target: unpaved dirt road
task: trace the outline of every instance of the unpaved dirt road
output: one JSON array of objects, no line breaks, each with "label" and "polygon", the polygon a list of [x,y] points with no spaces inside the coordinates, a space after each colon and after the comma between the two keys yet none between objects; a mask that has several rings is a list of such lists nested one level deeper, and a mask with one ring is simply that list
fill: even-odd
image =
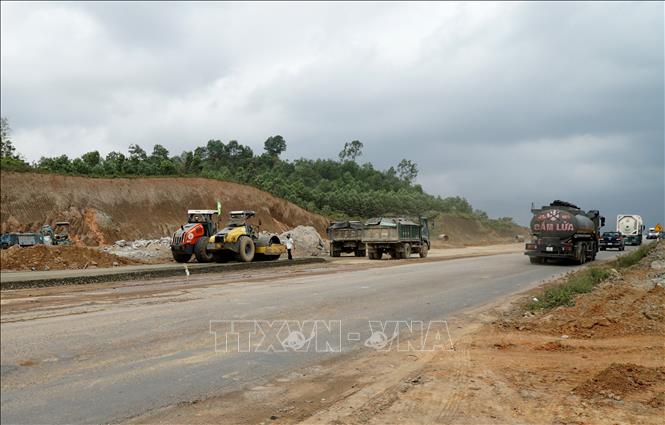
[{"label": "unpaved dirt road", "polygon": [[[101,423],[127,421],[193,422],[194,417],[180,417],[168,410],[226,394],[239,415],[223,418],[226,423],[253,423],[263,411],[252,412],[252,398],[279,394],[279,384],[304,371],[314,375],[334,364],[346,363],[359,365],[375,351],[363,344],[371,334],[368,321],[404,320],[409,321],[447,320],[460,312],[537,285],[543,280],[576,268],[564,265],[533,265],[520,253],[443,261],[419,261],[381,262],[380,267],[332,268],[301,267],[289,271],[244,273],[190,277],[190,281],[174,278],[142,284],[137,282],[77,289],[66,292],[63,288],[2,292],[2,370],[1,423]],[[288,352],[278,353],[215,352],[215,335],[210,332],[212,320],[315,320],[340,321],[340,352]],[[322,371],[317,380],[335,380],[322,397],[309,401],[311,411],[355,387],[342,376],[326,376]],[[615,253],[602,252],[599,259],[611,258]]]}]

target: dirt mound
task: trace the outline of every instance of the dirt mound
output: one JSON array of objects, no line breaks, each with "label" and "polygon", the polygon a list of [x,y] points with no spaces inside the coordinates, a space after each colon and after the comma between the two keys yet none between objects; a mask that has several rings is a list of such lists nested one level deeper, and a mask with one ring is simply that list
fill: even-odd
[{"label": "dirt mound", "polygon": [[643,289],[620,285],[608,285],[599,289],[594,293],[583,297],[579,297],[575,306],[567,308],[560,308],[542,320],[534,320],[530,329],[559,335],[564,334],[571,336],[584,338],[628,335],[635,334],[657,334],[665,336],[665,288],[656,286],[647,291]]},{"label": "dirt mound", "polygon": [[76,269],[98,267],[110,267],[118,265],[140,264],[140,262],[133,260],[98,251],[92,248],[72,246],[55,246],[38,245],[30,247],[22,248],[14,246],[0,252],[1,266],[2,270],[51,270]]},{"label": "dirt mound", "polygon": [[576,394],[588,399],[595,398],[601,396],[606,397],[609,395],[614,395],[625,396],[631,393],[640,392],[648,389],[658,383],[665,382],[665,367],[647,367],[629,363],[627,364],[619,364],[613,363],[573,390]]},{"label": "dirt mound", "polygon": [[456,247],[475,245],[487,245],[501,243],[512,243],[518,241],[522,241],[528,238],[529,232],[527,228],[514,224],[496,228],[495,229],[475,218],[452,214],[441,214],[433,220],[433,224],[431,235],[433,246],[437,248]]},{"label": "dirt mound", "polygon": [[2,231],[37,231],[45,222],[53,225],[55,221],[66,220],[71,221],[72,240],[88,245],[107,245],[119,240],[153,239],[168,236],[186,220],[186,209],[214,208],[217,201],[221,202],[224,215],[222,222],[226,222],[226,213],[231,210],[247,209],[256,211],[262,230],[278,233],[303,225],[313,226],[323,236],[328,223],[324,217],[309,212],[289,202],[252,187],[234,183],[202,178],[97,178],[77,177],[48,174],[1,172],[1,190],[0,220]]},{"label": "dirt mound", "polygon": [[635,335],[654,335],[665,336],[665,288],[658,283],[663,276],[663,271],[651,269],[650,264],[665,253],[665,244],[660,243],[658,247],[636,265],[620,273],[612,269],[610,279],[602,283],[593,291],[575,298],[575,304],[570,307],[559,307],[549,312],[522,315],[515,311],[495,323],[500,327],[581,338],[599,338]]}]

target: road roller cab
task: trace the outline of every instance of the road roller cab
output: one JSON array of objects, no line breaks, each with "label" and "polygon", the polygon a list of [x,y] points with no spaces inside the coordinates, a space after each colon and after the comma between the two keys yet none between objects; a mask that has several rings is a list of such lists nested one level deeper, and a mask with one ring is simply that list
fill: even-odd
[{"label": "road roller cab", "polygon": [[195,253],[196,245],[201,239],[205,245],[209,236],[213,235],[216,231],[215,215],[218,215],[218,210],[188,210],[188,219],[187,223],[180,227],[173,235],[171,243],[171,249],[174,260],[181,263],[188,262]]},{"label": "road roller cab", "polygon": [[251,223],[256,213],[252,211],[230,211],[230,219],[226,227],[208,238],[206,246],[203,248],[203,243],[195,249],[195,254],[199,262],[223,262],[235,259],[245,262],[261,260],[276,260],[286,251],[284,246],[277,235],[260,232],[260,220],[255,223]]}]

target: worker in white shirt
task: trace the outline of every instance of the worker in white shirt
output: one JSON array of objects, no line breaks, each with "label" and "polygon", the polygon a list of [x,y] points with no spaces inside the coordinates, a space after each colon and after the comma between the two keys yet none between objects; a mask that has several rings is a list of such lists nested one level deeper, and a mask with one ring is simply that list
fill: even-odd
[{"label": "worker in white shirt", "polygon": [[293,259],[292,254],[292,250],[295,250],[295,245],[293,239],[292,239],[290,234],[287,234],[286,241],[286,243],[285,243],[288,255],[288,260],[292,260]]}]

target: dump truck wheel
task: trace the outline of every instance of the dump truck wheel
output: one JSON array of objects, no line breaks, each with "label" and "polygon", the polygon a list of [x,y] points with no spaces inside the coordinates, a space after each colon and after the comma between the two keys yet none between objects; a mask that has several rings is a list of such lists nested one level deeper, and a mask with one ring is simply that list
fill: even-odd
[{"label": "dump truck wheel", "polygon": [[331,252],[331,256],[334,257],[340,257],[341,253],[341,252],[342,251],[338,250],[333,249]]},{"label": "dump truck wheel", "polygon": [[241,236],[239,243],[239,251],[238,256],[241,261],[246,262],[251,262],[254,258],[255,251],[255,247],[254,243],[252,239],[246,236]]},{"label": "dump truck wheel", "polygon": [[192,254],[186,253],[177,253],[172,251],[172,255],[175,261],[179,263],[184,263],[188,262],[191,258]]},{"label": "dump truck wheel", "polygon": [[355,254],[356,257],[365,257],[366,255],[366,251],[364,250],[356,250],[354,254]]},{"label": "dump truck wheel", "polygon": [[214,258],[213,254],[207,251],[207,246],[208,240],[204,236],[197,241],[195,245],[194,252],[196,258],[198,262],[202,263],[206,263],[213,262]]},{"label": "dump truck wheel", "polygon": [[428,253],[428,247],[426,243],[425,243],[421,246],[419,254],[420,258],[424,258],[427,257]]},{"label": "dump truck wheel", "polygon": [[530,257],[530,263],[533,264],[543,264],[543,259],[539,257]]},{"label": "dump truck wheel", "polygon": [[411,256],[411,245],[409,244],[405,244],[402,254],[402,258],[407,259]]}]

